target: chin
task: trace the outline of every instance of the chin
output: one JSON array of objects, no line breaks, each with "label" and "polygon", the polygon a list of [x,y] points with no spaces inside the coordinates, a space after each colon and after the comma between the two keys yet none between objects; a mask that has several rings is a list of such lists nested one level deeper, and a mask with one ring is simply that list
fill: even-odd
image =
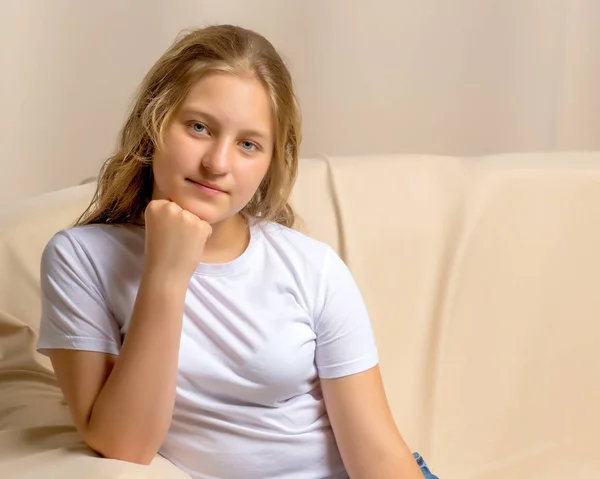
[{"label": "chin", "polygon": [[208,208],[188,208],[182,207],[189,211],[204,221],[212,225],[220,222],[227,218],[227,215],[222,213],[220,214],[217,212]]},{"label": "chin", "polygon": [[229,212],[217,207],[216,205],[204,204],[193,201],[183,201],[178,203],[180,207],[192,213],[204,221],[212,225],[224,221],[233,215]]}]

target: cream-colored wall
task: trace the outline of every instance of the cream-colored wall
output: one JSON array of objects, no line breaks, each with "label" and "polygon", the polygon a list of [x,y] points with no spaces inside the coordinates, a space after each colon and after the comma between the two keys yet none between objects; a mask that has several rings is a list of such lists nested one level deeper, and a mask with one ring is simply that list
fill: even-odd
[{"label": "cream-colored wall", "polygon": [[547,149],[599,149],[600,143],[600,52],[600,3],[595,0],[392,0],[308,0],[298,1],[264,0],[211,1],[189,0],[105,0],[98,2],[75,0],[3,0],[0,4],[0,139],[1,155],[0,199],[2,203],[73,184],[94,174],[112,149],[131,95],[147,69],[180,30],[209,23],[237,23],[263,33],[284,53],[294,74],[304,114],[305,140],[302,155],[402,152],[464,154]]}]

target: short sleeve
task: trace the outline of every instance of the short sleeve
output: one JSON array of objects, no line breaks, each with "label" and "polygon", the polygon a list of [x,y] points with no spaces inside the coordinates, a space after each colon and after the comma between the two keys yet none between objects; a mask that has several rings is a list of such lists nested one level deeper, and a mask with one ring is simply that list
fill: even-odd
[{"label": "short sleeve", "polygon": [[378,364],[378,353],[368,313],[361,294],[347,266],[333,250],[329,249],[327,254],[322,272],[320,298],[322,309],[315,319],[316,345],[316,364],[319,376],[325,379],[342,377],[365,371]]},{"label": "short sleeve", "polygon": [[41,320],[38,344],[38,351],[45,355],[49,349],[75,349],[115,354],[119,353],[121,341],[120,329],[109,309],[105,299],[101,293],[101,284],[95,267],[89,256],[77,239],[67,229],[55,235],[46,246],[42,255],[40,276],[41,286]]}]

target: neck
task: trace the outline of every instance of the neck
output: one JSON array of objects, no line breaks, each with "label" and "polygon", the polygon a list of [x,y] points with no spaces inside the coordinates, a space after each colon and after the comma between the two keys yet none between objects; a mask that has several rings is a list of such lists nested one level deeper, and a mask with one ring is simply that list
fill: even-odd
[{"label": "neck", "polygon": [[250,238],[250,234],[247,220],[241,214],[237,214],[221,222],[212,225],[212,234],[206,243],[202,260],[203,263],[224,263],[232,261],[238,257],[245,251],[248,246]]}]

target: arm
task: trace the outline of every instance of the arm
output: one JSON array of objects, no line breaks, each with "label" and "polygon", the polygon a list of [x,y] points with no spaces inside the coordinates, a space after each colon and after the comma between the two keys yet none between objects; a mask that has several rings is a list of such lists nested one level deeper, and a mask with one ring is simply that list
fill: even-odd
[{"label": "arm", "polygon": [[178,357],[186,283],[170,281],[149,274],[142,279],[128,333],[124,342],[119,357],[95,352],[56,349],[49,353],[53,366],[78,430],[87,444],[93,449],[105,457],[146,464],[151,461],[163,442],[169,427],[174,405]]},{"label": "arm", "polygon": [[316,360],[327,410],[341,455],[351,479],[422,479],[421,471],[395,426],[385,394],[379,370],[377,349],[368,313],[360,291],[349,270],[338,256],[332,253],[326,257],[321,276],[321,296],[319,312],[316,321],[317,345]]},{"label": "arm", "polygon": [[375,367],[364,372],[336,379],[322,379],[321,382],[327,410],[341,455],[351,479],[422,479],[422,473],[396,427],[385,394],[379,369]]},{"label": "arm", "polygon": [[[201,258],[206,240],[212,231],[208,224],[171,202],[161,200],[151,202],[146,211],[146,246],[144,267],[128,331],[118,356],[89,351],[74,351],[76,343],[67,350],[63,345],[65,336],[81,338],[88,344],[104,344],[119,332],[111,319],[104,300],[93,285],[94,279],[76,262],[70,265],[66,252],[55,252],[46,258],[42,285],[47,327],[54,334],[47,347],[60,385],[80,433],[87,444],[105,457],[146,464],[151,461],[163,442],[170,425],[175,398],[179,349],[185,299],[188,282]],[[72,255],[80,261],[87,256],[76,249]]]}]

